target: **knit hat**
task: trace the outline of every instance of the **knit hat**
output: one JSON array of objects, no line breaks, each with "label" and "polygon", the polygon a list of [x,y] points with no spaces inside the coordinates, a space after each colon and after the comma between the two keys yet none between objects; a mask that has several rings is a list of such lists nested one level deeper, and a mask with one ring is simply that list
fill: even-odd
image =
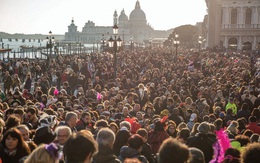
[{"label": "knit hat", "polygon": [[206,122],[202,122],[198,127],[198,129],[199,133],[203,133],[207,134],[210,130],[210,127],[208,123]]},{"label": "knit hat", "polygon": [[40,125],[40,127],[45,127],[46,126],[52,128],[57,124],[56,117],[57,116],[51,115],[47,115],[43,116],[39,121]]},{"label": "knit hat", "polygon": [[56,136],[56,134],[50,129],[52,128],[45,126],[47,127],[42,127],[37,129],[35,134],[34,141],[36,145],[39,145],[43,143],[44,144],[48,144],[53,142]]}]

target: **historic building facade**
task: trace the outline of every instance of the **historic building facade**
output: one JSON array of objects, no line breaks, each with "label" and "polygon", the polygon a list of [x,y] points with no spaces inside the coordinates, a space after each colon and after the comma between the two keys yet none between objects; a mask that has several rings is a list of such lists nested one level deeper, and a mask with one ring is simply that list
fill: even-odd
[{"label": "historic building facade", "polygon": [[169,30],[165,31],[161,30],[154,30],[147,22],[145,12],[141,9],[140,2],[137,0],[134,10],[130,14],[129,18],[125,13],[124,8],[121,12],[119,17],[117,11],[114,12],[113,17],[113,22],[114,24],[110,26],[96,26],[93,21],[88,21],[84,26],[80,33],[77,28],[73,19],[68,27],[68,32],[65,33],[65,41],[69,41],[82,42],[88,44],[97,43],[101,41],[102,38],[107,40],[113,35],[113,31],[112,26],[115,24],[117,24],[119,28],[119,35],[122,40],[127,44],[131,39],[137,44],[143,44],[148,43],[150,39],[157,38],[167,38],[173,30]]},{"label": "historic building facade", "polygon": [[205,20],[206,26],[205,34],[206,36],[206,47],[212,48],[218,46],[227,48],[231,48],[239,50],[254,50],[260,48],[260,0],[206,0],[208,11],[208,15]]}]

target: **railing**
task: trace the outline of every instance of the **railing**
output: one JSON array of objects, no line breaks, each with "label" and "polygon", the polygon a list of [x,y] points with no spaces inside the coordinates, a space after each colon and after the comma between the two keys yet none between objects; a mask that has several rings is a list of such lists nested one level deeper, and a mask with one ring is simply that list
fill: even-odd
[{"label": "railing", "polygon": [[224,29],[260,29],[260,24],[222,24],[221,28]]}]

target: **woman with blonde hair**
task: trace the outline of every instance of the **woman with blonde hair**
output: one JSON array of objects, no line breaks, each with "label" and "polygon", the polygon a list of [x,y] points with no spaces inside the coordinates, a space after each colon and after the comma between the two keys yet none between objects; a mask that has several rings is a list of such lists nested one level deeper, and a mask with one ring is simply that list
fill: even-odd
[{"label": "woman with blonde hair", "polygon": [[198,133],[198,129],[197,129],[200,123],[196,122],[193,127],[190,133],[190,136],[194,136]]},{"label": "woman with blonde hair", "polygon": [[43,144],[41,145],[37,148],[28,156],[24,162],[25,163],[58,163],[59,161],[59,156],[58,152],[59,150],[57,146],[53,143],[52,143],[48,145],[47,144]]}]

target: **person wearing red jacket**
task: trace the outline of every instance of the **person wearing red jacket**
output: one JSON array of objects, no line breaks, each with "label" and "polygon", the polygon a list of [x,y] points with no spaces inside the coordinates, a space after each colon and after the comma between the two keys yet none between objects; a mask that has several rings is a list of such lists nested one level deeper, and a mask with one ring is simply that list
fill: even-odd
[{"label": "person wearing red jacket", "polygon": [[246,126],[246,129],[250,129],[251,130],[255,133],[260,134],[260,128],[257,123],[257,120],[255,116],[250,116],[249,119],[249,125]]}]

